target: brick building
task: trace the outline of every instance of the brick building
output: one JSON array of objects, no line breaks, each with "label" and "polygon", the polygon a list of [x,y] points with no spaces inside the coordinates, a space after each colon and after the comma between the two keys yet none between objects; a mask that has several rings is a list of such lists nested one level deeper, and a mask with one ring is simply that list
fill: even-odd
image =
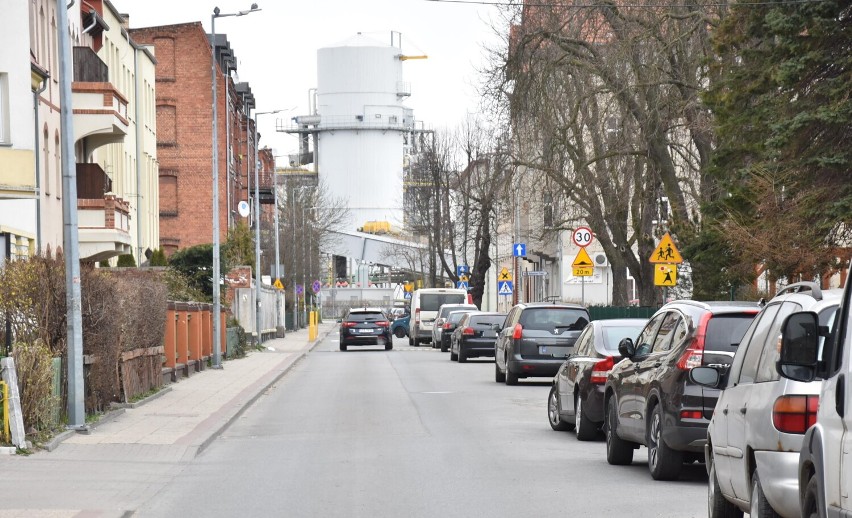
[{"label": "brick building", "polygon": [[[156,75],[157,150],[159,162],[160,224],[160,246],[168,256],[178,249],[212,242],[212,128],[211,39],[199,22],[133,29],[128,30],[134,40],[142,44],[153,45],[158,63]],[[220,241],[225,242],[228,226],[234,223],[238,201],[247,200],[254,153],[254,123],[248,114],[255,104],[248,84],[235,85],[230,73],[236,70],[236,59],[225,34],[217,34],[215,43],[217,59],[217,95]]]}]

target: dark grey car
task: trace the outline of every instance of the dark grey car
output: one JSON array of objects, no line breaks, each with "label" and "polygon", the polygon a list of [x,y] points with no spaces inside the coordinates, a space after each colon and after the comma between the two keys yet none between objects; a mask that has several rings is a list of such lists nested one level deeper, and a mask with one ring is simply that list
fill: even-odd
[{"label": "dark grey car", "polygon": [[519,378],[536,377],[553,377],[568,355],[573,351],[573,347],[581,332],[590,319],[587,309],[580,305],[573,304],[537,302],[518,304],[510,310],[498,336],[495,346],[495,381],[512,385],[517,384]]}]

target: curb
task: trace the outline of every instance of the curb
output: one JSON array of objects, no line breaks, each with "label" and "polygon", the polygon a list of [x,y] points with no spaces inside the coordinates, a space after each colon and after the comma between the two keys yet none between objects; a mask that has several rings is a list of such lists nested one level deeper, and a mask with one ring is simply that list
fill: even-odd
[{"label": "curb", "polygon": [[319,335],[316,340],[303,350],[296,354],[295,358],[268,382],[262,385],[259,390],[246,401],[236,413],[230,417],[208,437],[196,449],[194,457],[198,457],[201,453],[250,407],[273,385],[286,375],[289,371],[328,336],[336,328],[333,328],[320,337]]}]

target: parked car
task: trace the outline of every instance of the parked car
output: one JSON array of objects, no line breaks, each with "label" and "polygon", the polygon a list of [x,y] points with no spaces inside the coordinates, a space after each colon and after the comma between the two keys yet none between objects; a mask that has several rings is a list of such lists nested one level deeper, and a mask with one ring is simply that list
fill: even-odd
[{"label": "parked car", "polygon": [[555,430],[560,431],[575,429],[578,440],[591,440],[596,436],[604,420],[604,389],[608,373],[619,360],[618,345],[622,339],[638,335],[648,320],[638,319],[610,319],[593,321],[586,325],[576,342],[573,353],[560,367],[554,379],[548,398],[547,413],[550,426]]},{"label": "parked car", "polygon": [[435,348],[441,347],[444,353],[448,350],[442,347],[442,336],[447,317],[451,312],[460,310],[475,311],[479,309],[473,304],[461,303],[463,304],[443,304],[438,310],[435,317],[432,329],[432,347]]},{"label": "parked car", "polygon": [[852,333],[850,329],[850,313],[852,309],[852,282],[847,278],[840,309],[832,326],[824,326],[822,316],[814,311],[797,312],[788,316],[781,329],[781,353],[777,366],[782,376],[802,383],[822,379],[818,407],[806,407],[805,426],[811,424],[804,436],[798,462],[798,494],[802,515],[809,518],[840,517],[852,516],[852,416]]},{"label": "parked car", "polygon": [[450,311],[444,319],[441,325],[440,346],[441,352],[447,352],[450,347],[450,343],[452,335],[464,315],[477,311],[476,309],[466,309],[462,310]]},{"label": "parked car", "polygon": [[339,340],[339,347],[341,351],[346,351],[349,346],[377,345],[384,346],[385,350],[391,350],[393,345],[390,329],[390,321],[381,308],[363,308],[351,308],[340,321]]},{"label": "parked car", "polygon": [[683,461],[702,461],[708,426],[720,390],[700,386],[690,381],[688,374],[691,368],[703,365],[731,365],[737,345],[760,308],[755,302],[705,302],[678,300],[665,305],[652,316],[635,341],[625,338],[619,345],[619,353],[623,358],[609,373],[605,387],[605,428],[608,462],[613,465],[630,464],[635,450],[641,445],[648,446],[648,466],[653,479],[674,479],[679,476]]},{"label": "parked car", "polygon": [[408,336],[409,332],[410,320],[410,314],[404,314],[399,316],[392,321],[390,330],[393,335],[399,338],[403,338]]},{"label": "parked car", "polygon": [[534,302],[517,304],[509,312],[495,342],[495,381],[513,385],[518,383],[519,378],[536,377],[553,377],[565,359],[572,351],[577,338],[590,319],[589,313],[585,307],[573,304]]},{"label": "parked car", "polygon": [[479,357],[493,357],[497,335],[497,329],[501,328],[506,317],[506,313],[472,312],[464,315],[451,336],[450,343],[450,361],[466,362],[468,358]]},{"label": "parked car", "polygon": [[428,342],[432,340],[433,324],[440,306],[447,304],[467,304],[469,299],[467,291],[463,289],[445,288],[425,288],[416,290],[412,294],[410,310],[413,318],[411,322],[409,336],[409,345],[417,346],[423,342]]},{"label": "parked car", "polygon": [[744,510],[755,518],[796,517],[800,515],[798,492],[791,489],[798,487],[798,463],[802,440],[819,402],[820,384],[799,382],[781,378],[776,367],[780,330],[785,318],[796,311],[807,310],[817,313],[822,327],[832,324],[839,305],[842,290],[823,291],[813,281],[792,284],[779,292],[760,312],[744,335],[730,369],[715,366],[697,367],[690,373],[691,379],[706,387],[724,389],[720,395],[708,428],[705,456],[709,477],[709,517],[741,516]]}]

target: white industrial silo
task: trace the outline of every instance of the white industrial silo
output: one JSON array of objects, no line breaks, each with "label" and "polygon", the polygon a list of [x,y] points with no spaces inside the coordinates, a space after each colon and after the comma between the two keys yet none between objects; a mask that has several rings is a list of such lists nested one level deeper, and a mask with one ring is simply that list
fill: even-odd
[{"label": "white industrial silo", "polygon": [[397,33],[389,33],[388,40],[384,42],[359,34],[335,45],[318,50],[318,80],[316,94],[316,112],[320,123],[314,127],[318,139],[317,146],[318,172],[334,197],[346,200],[350,211],[350,229],[358,228],[371,221],[389,222],[395,228],[403,224],[403,157],[405,134],[413,128],[413,113],[401,103],[411,93],[408,84],[403,81],[402,62],[407,58],[402,55]]}]

